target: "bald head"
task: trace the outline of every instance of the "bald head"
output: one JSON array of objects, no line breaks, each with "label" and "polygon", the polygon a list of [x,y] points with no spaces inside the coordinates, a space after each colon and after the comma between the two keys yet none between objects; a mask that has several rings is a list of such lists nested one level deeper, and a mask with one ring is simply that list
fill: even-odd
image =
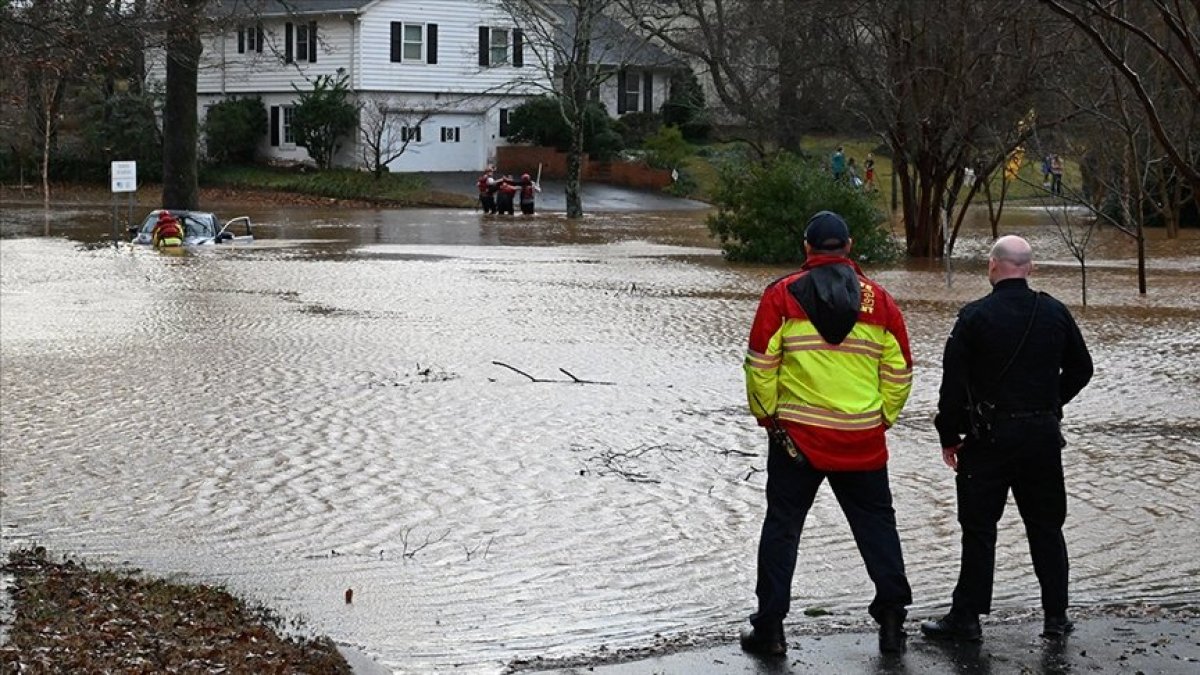
[{"label": "bald head", "polygon": [[994,285],[999,281],[1012,278],[1025,278],[1029,276],[1033,269],[1031,245],[1024,239],[1014,235],[1009,235],[1000,238],[994,243],[989,255],[988,276],[990,283]]}]

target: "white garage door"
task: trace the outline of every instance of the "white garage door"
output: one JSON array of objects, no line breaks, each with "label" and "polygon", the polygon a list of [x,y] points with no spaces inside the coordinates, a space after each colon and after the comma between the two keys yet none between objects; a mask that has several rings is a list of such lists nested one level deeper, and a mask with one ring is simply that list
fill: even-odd
[{"label": "white garage door", "polygon": [[409,143],[403,155],[389,164],[389,170],[396,172],[453,171],[480,171],[486,162],[486,140],[484,116],[480,114],[438,114],[422,122],[419,127],[397,132],[417,139]]}]

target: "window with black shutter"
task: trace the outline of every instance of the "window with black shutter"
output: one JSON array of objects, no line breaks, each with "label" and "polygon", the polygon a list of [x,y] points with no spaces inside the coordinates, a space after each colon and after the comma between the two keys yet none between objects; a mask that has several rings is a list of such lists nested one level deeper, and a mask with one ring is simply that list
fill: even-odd
[{"label": "window with black shutter", "polygon": [[315,21],[309,23],[308,27],[309,47],[309,56],[308,61],[311,63],[317,63],[318,40],[317,29],[317,24]]},{"label": "window with black shutter", "polygon": [[479,45],[479,65],[485,67],[490,65],[489,55],[490,43],[490,28],[482,26],[479,29],[478,47]]},{"label": "window with black shutter", "polygon": [[651,72],[645,72],[643,78],[643,111],[649,113],[654,112],[652,99],[653,89],[653,77]]},{"label": "window with black shutter", "polygon": [[508,138],[508,109],[502,108],[499,111],[499,136],[503,138]]},{"label": "window with black shutter", "polygon": [[237,54],[245,53],[245,46],[246,30],[243,28],[238,30],[237,41]]},{"label": "window with black shutter", "polygon": [[304,62],[309,61],[309,53],[310,49],[309,38],[309,24],[299,24],[294,27],[295,33],[295,60],[299,62]]},{"label": "window with black shutter", "polygon": [[293,54],[293,42],[294,38],[293,33],[293,24],[289,22],[285,24],[284,34],[285,32],[285,44],[284,57],[285,63],[291,63],[294,61]]},{"label": "window with black shutter", "polygon": [[623,114],[627,111],[626,104],[625,94],[627,78],[627,72],[623,69],[618,71],[617,76],[617,115]]},{"label": "window with black shutter", "polygon": [[280,129],[280,106],[270,106],[270,145],[273,147],[278,147],[280,143],[279,131]]},{"label": "window with black shutter", "polygon": [[513,39],[512,65],[515,67],[523,67],[523,33],[519,28],[512,31]]},{"label": "window with black shutter", "polygon": [[426,32],[427,54],[426,62],[430,64],[438,64],[438,28],[437,24],[427,24],[425,27]]}]

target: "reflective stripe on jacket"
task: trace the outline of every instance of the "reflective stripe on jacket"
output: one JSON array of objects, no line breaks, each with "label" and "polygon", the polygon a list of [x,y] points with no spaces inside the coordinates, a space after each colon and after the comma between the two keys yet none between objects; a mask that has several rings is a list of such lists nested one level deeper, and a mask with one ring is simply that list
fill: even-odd
[{"label": "reflective stripe on jacket", "polygon": [[[888,459],[884,430],[894,424],[912,389],[912,361],[904,319],[893,299],[884,289],[866,277],[851,260],[838,256],[813,254],[799,271],[774,282],[764,291],[752,327],[744,367],[750,410],[765,427],[767,414],[774,414],[817,469],[829,471],[875,470],[884,466]],[[827,265],[850,265],[857,277],[860,291],[858,316],[848,334],[837,344],[827,343],[789,287],[813,269]]]}]

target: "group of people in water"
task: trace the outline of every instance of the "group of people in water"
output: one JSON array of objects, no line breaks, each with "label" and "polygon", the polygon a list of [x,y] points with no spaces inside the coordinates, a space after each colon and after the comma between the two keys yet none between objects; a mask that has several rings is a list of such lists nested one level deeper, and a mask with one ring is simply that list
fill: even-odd
[{"label": "group of people in water", "polygon": [[480,203],[484,214],[501,214],[514,215],[515,204],[519,202],[521,211],[524,215],[533,215],[535,208],[535,192],[541,192],[540,185],[527,173],[522,174],[519,179],[514,179],[511,174],[497,175],[495,167],[489,165],[477,181]]}]

